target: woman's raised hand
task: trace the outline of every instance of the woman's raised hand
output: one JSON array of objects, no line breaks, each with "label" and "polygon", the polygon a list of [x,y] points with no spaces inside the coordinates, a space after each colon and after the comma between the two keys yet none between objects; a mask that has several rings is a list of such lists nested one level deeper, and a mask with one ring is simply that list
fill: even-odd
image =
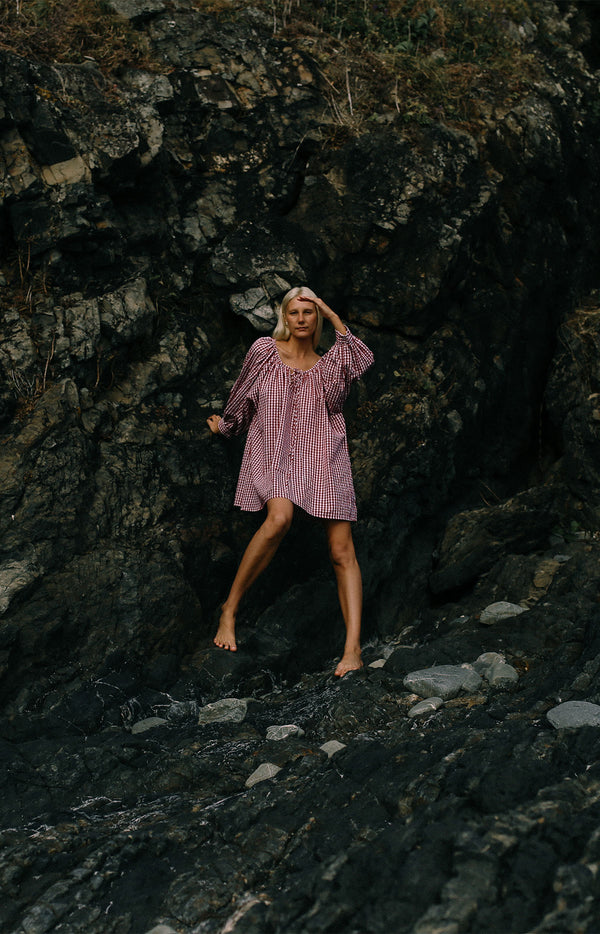
[{"label": "woman's raised hand", "polygon": [[342,321],[336,312],[331,309],[322,299],[318,297],[312,300],[322,314],[323,318],[331,322],[334,328],[342,334],[345,334],[346,328]]},{"label": "woman's raised hand", "polygon": [[220,432],[218,427],[220,419],[220,415],[213,414],[206,419],[207,423],[212,433],[217,434]]}]

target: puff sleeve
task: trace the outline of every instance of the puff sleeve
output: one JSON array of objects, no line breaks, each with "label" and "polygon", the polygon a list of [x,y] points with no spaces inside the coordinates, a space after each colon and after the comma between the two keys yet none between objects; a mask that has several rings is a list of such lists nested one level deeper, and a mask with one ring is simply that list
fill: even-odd
[{"label": "puff sleeve", "polygon": [[322,372],[325,400],[328,409],[331,414],[339,413],[350,391],[352,383],[360,378],[369,368],[373,364],[374,358],[370,349],[346,327],[346,333],[342,334],[336,331],[336,338],[334,344],[322,359]]},{"label": "puff sleeve", "polygon": [[219,431],[222,435],[229,438],[247,431],[254,415],[256,405],[253,391],[266,363],[273,351],[273,345],[269,338],[262,337],[255,341],[251,346],[246,356],[240,373],[231,390],[227,404],[218,425]]}]

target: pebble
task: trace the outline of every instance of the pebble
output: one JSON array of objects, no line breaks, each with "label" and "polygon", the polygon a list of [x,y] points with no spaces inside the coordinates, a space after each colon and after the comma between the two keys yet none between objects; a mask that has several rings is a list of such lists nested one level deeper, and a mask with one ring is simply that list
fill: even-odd
[{"label": "pebble", "polygon": [[132,734],[138,734],[157,727],[167,724],[169,721],[161,717],[148,717],[133,724],[131,728]]},{"label": "pebble", "polygon": [[253,787],[256,784],[274,777],[282,768],[273,763],[265,762],[260,765],[249,777],[246,781],[245,784],[247,788]]},{"label": "pebble", "polygon": [[248,699],[229,698],[225,698],[209,704],[201,708],[198,715],[198,725],[201,725],[218,722],[225,722],[240,723],[246,718]]},{"label": "pebble", "polygon": [[412,707],[408,712],[409,717],[414,718],[429,713],[433,712],[440,708],[444,704],[444,700],[440,697],[431,697],[420,701]]},{"label": "pebble", "polygon": [[267,728],[266,735],[266,740],[280,741],[292,736],[304,737],[304,731],[298,726],[294,724],[286,724],[284,725],[274,725]]},{"label": "pebble", "polygon": [[473,664],[473,667],[480,675],[485,676],[485,672],[491,667],[496,664],[505,662],[505,658],[502,654],[495,652],[487,652],[480,655]]},{"label": "pebble", "polygon": [[371,668],[376,669],[384,667],[386,660],[385,658],[379,658],[379,659],[372,661],[374,662],[369,663],[368,667]]},{"label": "pebble", "polygon": [[503,662],[498,662],[490,667],[484,676],[488,681],[491,686],[498,686],[516,683],[519,679],[518,673],[514,667]]},{"label": "pebble", "polygon": [[321,751],[325,752],[329,759],[338,752],[345,748],[346,748],[346,744],[341,743],[335,740],[332,740],[327,742],[320,746]]},{"label": "pebble", "polygon": [[547,712],[547,718],[552,725],[557,729],[574,729],[586,726],[600,727],[600,705],[584,701],[570,701],[558,705]]},{"label": "pebble", "polygon": [[503,601],[499,601],[488,606],[480,613],[480,622],[485,625],[490,625],[501,620],[515,616],[527,611],[527,608],[519,605]]},{"label": "pebble", "polygon": [[462,690],[469,692],[478,690],[482,683],[480,675],[469,665],[442,665],[411,672],[405,676],[403,683],[407,689],[426,699],[440,696],[444,701],[453,698]]},{"label": "pebble", "polygon": [[162,924],[158,924],[151,929],[146,932],[146,934],[177,934],[174,928],[169,925]]},{"label": "pebble", "polygon": [[474,669],[493,686],[500,686],[518,682],[519,674],[514,667],[506,663],[503,655],[495,652],[490,652],[481,654],[473,664]]}]

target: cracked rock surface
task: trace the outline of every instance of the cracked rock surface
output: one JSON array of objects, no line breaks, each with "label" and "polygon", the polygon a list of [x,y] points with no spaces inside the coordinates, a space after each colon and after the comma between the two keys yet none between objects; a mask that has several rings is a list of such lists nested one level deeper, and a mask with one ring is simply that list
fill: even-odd
[{"label": "cracked rock surface", "polygon": [[[48,65],[0,51],[0,809],[0,927],[11,934],[273,934],[313,932],[598,934],[600,731],[598,727],[600,490],[600,304],[597,265],[600,193],[598,74],[588,38],[598,33],[596,10],[543,2],[546,31],[527,38],[544,76],[509,99],[485,99],[477,126],[412,125],[384,100],[363,124],[340,128],[316,37],[294,42],[256,10],[221,20],[189,0],[112,0],[110,5],[146,36],[156,70],[123,69],[109,81],[94,66]],[[249,344],[271,328],[276,303],[290,286],[304,283],[316,290],[373,349],[376,361],[345,409],[359,510],[355,539],[365,582],[364,668],[337,681],[332,675],[344,632],[322,528],[299,515],[269,570],[244,603],[235,655],[212,646],[215,614],[258,519],[231,508],[242,446],[210,436],[205,417],[221,410]],[[442,691],[439,673],[461,675]]]}]

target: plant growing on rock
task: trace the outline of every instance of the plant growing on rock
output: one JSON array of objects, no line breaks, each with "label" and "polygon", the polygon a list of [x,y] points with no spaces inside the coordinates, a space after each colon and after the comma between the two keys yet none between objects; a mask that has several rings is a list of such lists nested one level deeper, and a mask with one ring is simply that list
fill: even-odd
[{"label": "plant growing on rock", "polygon": [[92,61],[104,72],[110,72],[122,65],[141,65],[151,69],[152,64],[143,35],[133,30],[128,22],[113,11],[109,5],[101,0],[38,0],[32,3],[3,4],[0,8],[0,49],[10,51],[32,60],[69,64],[74,64]]}]

